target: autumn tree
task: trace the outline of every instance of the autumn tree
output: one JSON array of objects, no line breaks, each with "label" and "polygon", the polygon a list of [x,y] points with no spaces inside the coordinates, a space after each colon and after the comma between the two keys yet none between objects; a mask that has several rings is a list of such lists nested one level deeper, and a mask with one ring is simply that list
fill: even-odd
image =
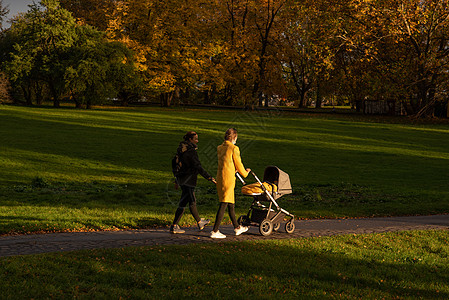
[{"label": "autumn tree", "polygon": [[77,19],[79,23],[84,24],[88,24],[94,27],[99,30],[104,31],[108,28],[109,18],[115,8],[114,3],[116,1],[108,0],[60,0],[61,7],[71,12]]},{"label": "autumn tree", "polygon": [[250,1],[244,0],[228,0],[216,2],[216,17],[212,19],[218,29],[214,33],[214,37],[217,44],[216,51],[210,60],[214,63],[213,70],[217,72],[218,76],[214,76],[216,85],[221,87],[221,92],[224,104],[237,104],[239,99],[242,104],[249,105],[253,102],[251,91],[257,66],[257,57],[250,44],[249,36],[250,30],[249,20]]},{"label": "autumn tree", "polygon": [[170,105],[176,97],[186,99],[203,94],[205,103],[260,105],[272,95],[287,96],[299,100],[299,106],[306,106],[306,99],[314,94],[318,108],[323,97],[339,97],[355,103],[365,99],[408,101],[415,114],[429,114],[436,100],[446,98],[448,77],[448,2],[435,0],[334,0],[330,6],[329,1],[294,0],[214,0],[210,1],[194,0],[180,1],[170,0],[118,0],[61,0],[64,6],[72,11],[79,21],[106,30],[110,39],[123,42],[134,52],[146,93],[159,96],[163,105]]},{"label": "autumn tree", "polygon": [[297,1],[286,17],[287,26],[283,35],[284,39],[282,49],[281,63],[283,67],[288,85],[293,86],[299,101],[299,107],[306,106],[306,96],[313,91],[315,93],[317,106],[320,106],[324,85],[328,86],[330,77],[336,75],[335,70],[335,57],[341,50],[344,43],[339,37],[339,33],[341,20],[333,7],[325,6],[325,2],[309,1]]},{"label": "autumn tree", "polygon": [[136,53],[142,76],[147,90],[151,93],[160,95],[162,105],[167,106],[171,104],[175,96],[189,91],[198,89],[201,85],[200,78],[204,63],[210,56],[207,49],[209,38],[198,28],[203,28],[208,21],[202,12],[204,4],[200,1],[194,0],[181,2],[173,0],[169,1],[146,1],[128,0],[118,2],[109,22],[108,32],[110,37],[123,42]]},{"label": "autumn tree", "polygon": [[[116,2],[112,13],[104,8],[101,13],[109,16],[108,34],[110,38],[124,42],[136,53],[142,76],[150,93],[159,94],[163,105],[169,105],[173,100],[174,95],[184,95],[199,92],[204,93],[206,102],[216,101],[226,104],[262,105],[263,98],[268,100],[271,95],[285,95],[287,90],[283,68],[286,63],[282,55],[286,46],[285,38],[288,33],[288,25],[293,33],[296,29],[290,24],[301,24],[303,15],[290,13],[290,10],[297,8],[294,1],[282,0],[255,1],[251,0],[202,1],[192,0],[182,2],[174,1],[146,0],[148,1],[126,0]],[[324,65],[328,55],[325,51],[329,47],[322,47],[316,43],[305,45],[296,36],[291,40],[301,47],[314,46],[319,58],[313,66]],[[75,9],[74,14],[93,24],[81,11]],[[79,1],[65,0],[65,5],[73,3],[72,8]],[[315,42],[322,38],[321,32],[315,34]],[[321,16],[316,16],[315,21],[318,25]],[[293,67],[292,70],[297,74],[297,69]],[[320,29],[319,25],[311,30]],[[295,64],[300,59],[295,58]]]},{"label": "autumn tree", "polygon": [[[284,31],[283,26],[276,26],[284,23],[280,22],[282,10],[287,9],[287,1],[283,0],[266,0],[264,1],[256,1],[252,2],[253,7],[250,8],[250,18],[254,23],[254,32],[257,35],[253,37],[254,41],[253,48],[256,49],[257,59],[257,71],[253,85],[252,96],[258,100],[259,106],[262,106],[263,94],[268,94],[270,83],[270,78],[274,78],[277,74],[274,72],[268,72],[276,70],[275,56],[278,51],[275,47],[279,44],[276,39],[281,38]],[[268,106],[268,99],[266,99],[265,105]]]},{"label": "autumn tree", "polygon": [[227,104],[235,103],[237,99],[241,99],[240,103],[249,106],[256,104],[262,105],[262,98],[274,94],[279,94],[283,89],[280,69],[277,64],[278,42],[281,37],[282,30],[281,13],[287,9],[287,1],[262,1],[228,0],[216,2],[214,22],[210,24],[215,27],[214,41],[220,46],[215,48],[216,52],[211,60],[216,64],[214,70],[221,74],[220,79],[216,76],[214,77],[221,89]]},{"label": "autumn tree", "polygon": [[446,1],[398,1],[388,12],[392,19],[395,20],[390,31],[397,39],[397,44],[402,46],[404,60],[409,61],[405,72],[401,72],[408,78],[412,77],[408,84],[416,94],[416,98],[411,103],[414,110],[418,115],[423,114],[423,115],[432,114],[434,105],[438,98],[447,97],[447,90],[440,88],[448,81],[449,45],[449,3]]},{"label": "autumn tree", "polygon": [[449,21],[449,10],[447,1],[393,0],[389,1],[350,1],[350,9],[347,13],[347,19],[353,30],[348,30],[345,38],[352,43],[354,50],[364,54],[364,60],[370,62],[369,83],[371,90],[369,95],[379,99],[406,99],[410,104],[413,114],[424,115],[432,114],[434,104],[437,100],[445,97],[446,90],[442,87],[446,84],[447,80],[449,49],[449,33],[448,29]]}]

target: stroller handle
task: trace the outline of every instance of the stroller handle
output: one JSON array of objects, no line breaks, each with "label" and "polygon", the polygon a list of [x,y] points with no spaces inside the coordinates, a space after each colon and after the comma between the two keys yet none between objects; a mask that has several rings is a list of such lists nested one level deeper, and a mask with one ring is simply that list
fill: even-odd
[{"label": "stroller handle", "polygon": [[[238,179],[240,180],[243,185],[246,185],[246,183],[243,178],[241,174],[238,172],[235,173],[235,174]],[[257,176],[253,171],[250,171],[250,172],[258,182],[260,184],[262,184],[260,180]]]},{"label": "stroller handle", "polygon": [[264,192],[272,202],[273,203],[274,203],[278,210],[279,209],[281,208],[279,206],[273,197],[270,193],[265,187],[261,181],[253,171],[251,171],[251,173],[260,185],[260,186]]},{"label": "stroller handle", "polygon": [[243,185],[246,185],[246,183],[243,179],[241,175],[237,172],[235,174],[238,179],[240,180]]},{"label": "stroller handle", "polygon": [[255,173],[252,171],[251,172],[251,173],[260,185],[262,185],[262,183]]},{"label": "stroller handle", "polygon": [[[240,180],[243,185],[246,185],[246,183],[242,177],[242,175],[238,172],[235,173],[235,174],[238,179]],[[253,171],[251,170],[250,172],[261,185],[261,183],[259,179]]]}]

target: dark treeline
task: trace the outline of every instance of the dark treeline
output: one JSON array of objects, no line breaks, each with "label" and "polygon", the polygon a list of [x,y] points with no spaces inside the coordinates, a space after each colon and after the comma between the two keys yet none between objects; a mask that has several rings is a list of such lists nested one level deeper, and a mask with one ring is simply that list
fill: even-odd
[{"label": "dark treeline", "polygon": [[8,81],[13,99],[31,104],[49,100],[57,105],[62,99],[72,99],[80,107],[103,103],[109,99],[116,99],[125,104],[136,100],[159,101],[163,107],[179,103],[195,103],[225,105],[261,106],[290,104],[302,107],[313,104],[318,108],[324,103],[355,105],[363,100],[381,100],[403,105],[409,114],[420,116],[432,115],[436,106],[448,100],[449,16],[448,1],[394,0],[338,0],[334,1],[314,0],[214,0],[210,1],[194,0],[181,1],[173,0],[43,0],[37,5],[33,5],[27,13],[14,18],[10,28],[2,31],[0,43],[1,69]]}]

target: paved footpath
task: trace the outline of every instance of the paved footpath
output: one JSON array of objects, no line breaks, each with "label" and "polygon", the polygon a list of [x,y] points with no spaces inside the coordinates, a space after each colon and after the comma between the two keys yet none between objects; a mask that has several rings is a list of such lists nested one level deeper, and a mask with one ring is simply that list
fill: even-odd
[{"label": "paved footpath", "polygon": [[178,245],[194,243],[238,241],[269,239],[278,239],[329,236],[347,234],[362,234],[399,231],[433,229],[449,230],[449,215],[435,215],[431,216],[392,217],[384,218],[334,219],[312,220],[295,220],[296,230],[291,234],[285,233],[282,223],[280,230],[266,237],[260,235],[257,227],[251,227],[249,231],[239,236],[234,236],[232,227],[228,225],[221,225],[219,230],[228,236],[225,240],[214,240],[209,237],[211,227],[207,227],[201,232],[194,228],[185,228],[187,233],[174,235],[169,233],[167,228],[159,229],[89,232],[39,234],[8,236],[0,236],[0,257],[76,250],[106,248],[119,248],[133,246],[143,246],[177,244]]}]

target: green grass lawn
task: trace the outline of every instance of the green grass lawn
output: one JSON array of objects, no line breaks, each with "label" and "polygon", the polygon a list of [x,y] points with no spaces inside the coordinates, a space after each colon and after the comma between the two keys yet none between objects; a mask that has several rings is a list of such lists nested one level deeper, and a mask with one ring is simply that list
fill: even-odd
[{"label": "green grass lawn", "polygon": [[[239,144],[245,166],[252,168],[261,178],[266,165],[276,165],[290,175],[294,193],[278,200],[282,207],[293,212],[298,218],[349,217],[444,213],[449,212],[448,168],[449,150],[449,125],[446,121],[439,124],[413,123],[404,118],[366,118],[355,115],[316,115],[275,112],[255,112],[182,109],[142,108],[80,110],[60,108],[0,106],[0,233],[138,228],[169,225],[176,209],[180,192],[173,189],[170,161],[185,131],[194,130],[199,133],[199,156],[205,168],[214,174],[216,170],[216,146],[221,143],[224,132],[231,125],[239,130]],[[214,186],[200,178],[197,193],[199,210],[202,217],[214,218],[218,204]],[[250,197],[242,197],[237,189],[237,214],[245,213],[251,201]],[[193,219],[186,213],[182,225],[193,224]]]},{"label": "green grass lawn", "polygon": [[84,251],[4,258],[0,258],[1,299],[120,299],[124,298],[139,299],[274,299],[439,299],[449,299],[449,231],[415,231],[413,232],[358,235],[290,240],[269,240],[253,242],[199,244],[181,246],[164,246]]}]

